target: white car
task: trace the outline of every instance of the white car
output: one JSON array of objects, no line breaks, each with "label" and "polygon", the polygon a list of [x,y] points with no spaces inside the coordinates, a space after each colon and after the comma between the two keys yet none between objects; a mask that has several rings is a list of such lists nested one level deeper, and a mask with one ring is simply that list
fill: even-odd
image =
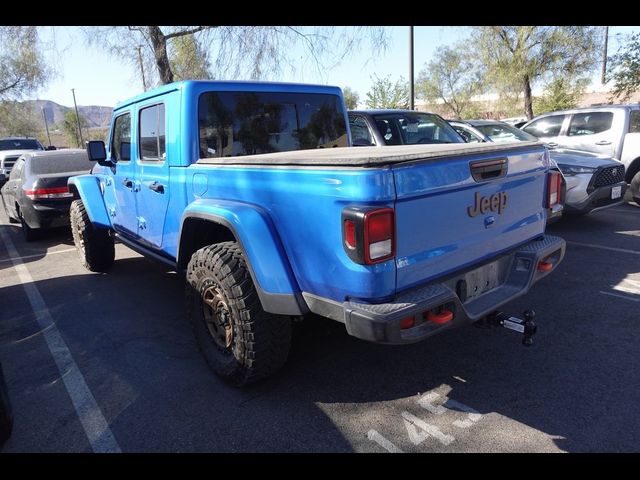
[{"label": "white car", "polygon": [[[561,149],[557,148],[549,151],[551,160],[555,162],[564,175],[566,183],[565,213],[584,214],[611,207],[622,203],[627,185],[625,181],[625,167],[621,162],[607,156],[589,152],[570,149]],[[455,130],[468,142],[511,142],[536,140],[536,137],[505,123],[492,120],[473,120],[471,121],[449,121]]]},{"label": "white car", "polygon": [[22,137],[9,137],[0,139],[0,187],[4,184],[8,178],[13,166],[19,157],[24,153],[28,151],[46,150],[36,138]]}]

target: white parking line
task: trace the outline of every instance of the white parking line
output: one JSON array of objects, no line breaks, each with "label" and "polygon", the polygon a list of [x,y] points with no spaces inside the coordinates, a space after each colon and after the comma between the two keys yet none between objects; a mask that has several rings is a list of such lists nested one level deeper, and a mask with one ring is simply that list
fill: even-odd
[{"label": "white parking line", "polygon": [[603,294],[632,301],[636,302],[640,302],[640,298],[635,298],[628,296],[609,292],[601,291],[599,293]]},{"label": "white parking line", "polygon": [[368,439],[375,442],[386,450],[391,453],[404,453],[402,450],[374,429],[370,429],[367,434]]},{"label": "white parking line", "polygon": [[[76,251],[76,247],[62,250],[57,250],[49,252],[43,252],[43,254],[38,254],[28,255],[15,258],[20,261],[33,258],[39,258],[55,254],[66,253]],[[13,258],[4,259],[0,260],[0,263],[9,262],[13,262],[14,260]]]},{"label": "white parking line", "polygon": [[73,358],[69,349],[56,326],[47,307],[28,270],[25,265],[21,263],[16,249],[10,237],[1,227],[0,234],[8,253],[25,291],[50,352],[58,368],[60,375],[94,453],[120,453],[121,450],[110,428],[84,378]]},{"label": "white parking line", "polygon": [[566,243],[581,246],[600,249],[619,252],[640,255],[640,251],[619,248],[600,245],[580,242],[570,241],[567,240]]}]

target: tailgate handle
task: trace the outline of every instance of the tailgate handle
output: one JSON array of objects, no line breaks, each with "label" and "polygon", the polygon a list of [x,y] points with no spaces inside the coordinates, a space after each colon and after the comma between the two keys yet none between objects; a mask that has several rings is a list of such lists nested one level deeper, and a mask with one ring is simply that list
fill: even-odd
[{"label": "tailgate handle", "polygon": [[507,172],[507,167],[508,165],[507,158],[500,158],[498,159],[486,160],[471,162],[470,167],[471,174],[474,180],[477,182],[499,178],[505,176]]}]

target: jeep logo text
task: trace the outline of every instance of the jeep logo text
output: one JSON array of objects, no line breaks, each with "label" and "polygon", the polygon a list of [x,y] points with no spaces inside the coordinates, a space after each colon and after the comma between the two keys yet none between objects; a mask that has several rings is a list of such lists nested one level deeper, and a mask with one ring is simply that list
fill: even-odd
[{"label": "jeep logo text", "polygon": [[480,213],[483,214],[490,210],[499,214],[506,208],[507,200],[507,192],[502,192],[496,193],[490,196],[482,197],[479,192],[476,192],[475,197],[475,204],[467,209],[468,214],[470,217],[474,217]]}]

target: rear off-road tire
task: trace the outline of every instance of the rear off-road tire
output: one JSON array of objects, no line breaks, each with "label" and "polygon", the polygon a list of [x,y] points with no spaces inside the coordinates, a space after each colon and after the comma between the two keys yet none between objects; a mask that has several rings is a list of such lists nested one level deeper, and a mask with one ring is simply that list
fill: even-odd
[{"label": "rear off-road tire", "polygon": [[211,369],[225,381],[235,386],[243,386],[267,377],[277,371],[286,362],[291,342],[291,321],[289,317],[264,312],[241,249],[236,242],[224,242],[202,248],[194,253],[187,267],[186,280],[186,298],[188,314],[191,321],[198,345]]}]

